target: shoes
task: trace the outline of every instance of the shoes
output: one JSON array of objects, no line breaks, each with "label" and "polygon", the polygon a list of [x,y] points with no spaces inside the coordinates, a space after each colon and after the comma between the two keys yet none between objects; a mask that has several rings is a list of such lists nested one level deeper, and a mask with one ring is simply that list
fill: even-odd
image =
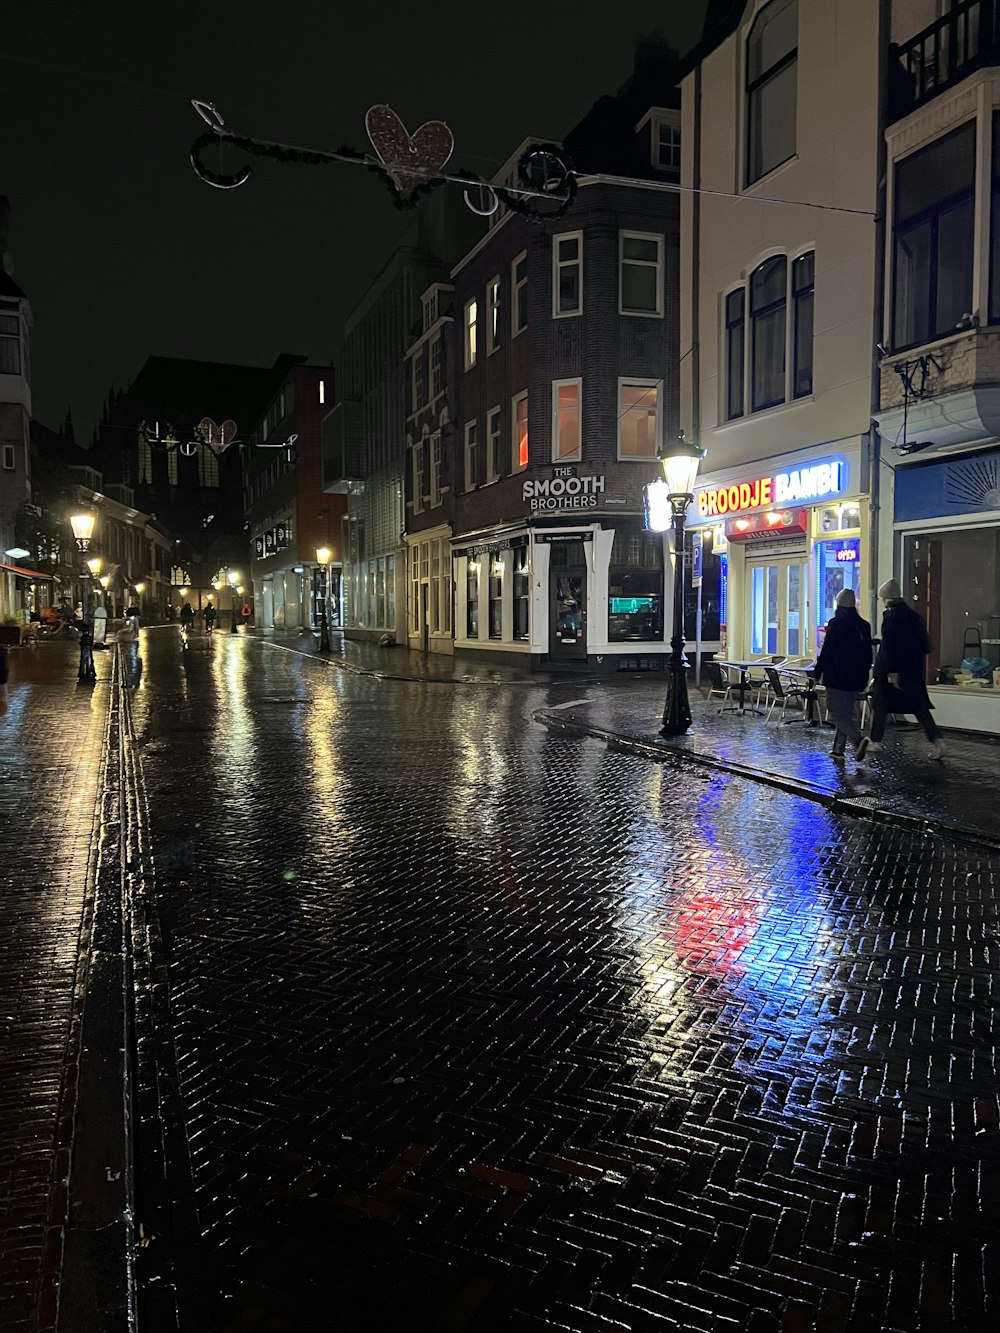
[{"label": "shoes", "polygon": [[944,754],[944,747],[942,741],[935,741],[928,756],[931,761],[940,761]]},{"label": "shoes", "polygon": [[855,748],[855,760],[859,763],[863,762],[868,752],[871,743],[869,737],[863,736],[860,740]]},{"label": "shoes", "polygon": [[843,759],[846,757],[844,749],[833,748],[830,753],[832,758],[837,759]]}]

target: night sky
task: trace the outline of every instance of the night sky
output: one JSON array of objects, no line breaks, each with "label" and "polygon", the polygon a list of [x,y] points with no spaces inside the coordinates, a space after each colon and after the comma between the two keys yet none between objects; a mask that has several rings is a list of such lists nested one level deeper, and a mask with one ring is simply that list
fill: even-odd
[{"label": "night sky", "polygon": [[557,3],[480,6],[443,0],[423,6],[361,4],[355,12],[332,0],[119,2],[5,0],[0,45],[0,190],[11,203],[10,238],[15,278],[31,300],[35,323],[32,343],[34,416],[56,428],[71,405],[78,443],[87,443],[110,386],[125,388],[150,354],[268,365],[282,352],[302,353],[318,364],[330,361],[344,321],[411,216],[395,209],[384,185],[359,166],[304,167],[257,161],[252,179],[238,191],[218,191],[199,181],[188,163],[189,144],[205,127],[189,104],[192,97],[215,102],[233,132],[308,147],[369,149],[363,117],[371,104],[388,101],[411,131],[428,119],[446,120],[457,142],[451,165],[489,176],[527,136],[559,140],[603,93],[615,91],[631,71],[635,36],[658,32],[684,53],[699,37],[706,0],[642,0],[598,7]]}]

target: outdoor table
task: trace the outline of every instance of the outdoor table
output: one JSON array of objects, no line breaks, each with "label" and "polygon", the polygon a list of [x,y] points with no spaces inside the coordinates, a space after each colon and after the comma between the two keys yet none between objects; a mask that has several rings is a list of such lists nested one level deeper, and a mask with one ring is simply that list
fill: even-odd
[{"label": "outdoor table", "polygon": [[[771,664],[763,663],[756,659],[727,660],[717,659],[720,666],[726,668],[732,668],[739,672],[739,682],[737,687],[739,698],[738,712],[743,715],[746,710],[746,694],[751,688],[749,673],[752,668]],[[751,709],[752,712],[761,713],[759,709]]]}]

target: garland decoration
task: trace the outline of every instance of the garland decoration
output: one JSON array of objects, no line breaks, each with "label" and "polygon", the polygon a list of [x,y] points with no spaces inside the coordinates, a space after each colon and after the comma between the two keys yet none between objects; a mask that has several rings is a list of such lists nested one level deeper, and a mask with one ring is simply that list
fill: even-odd
[{"label": "garland decoration", "polygon": [[252,157],[268,158],[283,163],[311,166],[339,162],[362,166],[384,183],[399,210],[412,209],[428,194],[446,184],[457,184],[478,189],[479,205],[472,203],[467,187],[463,193],[468,208],[484,217],[493,214],[501,204],[535,223],[562,216],[576,199],[577,180],[571,163],[559,145],[531,144],[518,161],[518,185],[501,187],[472,172],[463,170],[446,173],[442,170],[452,155],[453,137],[442,121],[427,122],[410,136],[394,111],[384,103],[368,109],[366,125],[376,157],[345,145],[333,150],[314,150],[238,135],[226,130],[224,120],[213,104],[192,98],[193,107],[210,128],[192,143],[188,157],[198,177],[215,188],[230,190],[244,185],[252,173],[249,166],[229,174],[205,161],[208,149],[227,143]]}]

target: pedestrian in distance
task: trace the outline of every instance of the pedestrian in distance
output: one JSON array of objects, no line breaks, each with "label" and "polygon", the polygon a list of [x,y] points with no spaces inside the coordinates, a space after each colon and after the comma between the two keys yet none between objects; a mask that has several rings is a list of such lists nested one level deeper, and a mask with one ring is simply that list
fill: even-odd
[{"label": "pedestrian in distance", "polygon": [[217,616],[217,610],[210,600],[206,604],[204,611],[204,617],[206,633],[210,635],[213,633]]},{"label": "pedestrian in distance", "polygon": [[932,747],[928,757],[936,762],[942,758],[944,751],[941,735],[931,716],[932,705],[926,687],[925,661],[932,645],[922,618],[903,598],[897,580],[888,580],[877,591],[885,607],[881,630],[881,641],[874,665],[873,716],[870,737],[863,737],[857,748],[856,757],[861,762],[868,752],[881,749],[888,713],[916,715]]},{"label": "pedestrian in distance", "polygon": [[195,612],[193,606],[188,602],[184,602],[181,607],[180,614],[180,622],[183,631],[187,632],[192,628],[195,618]]},{"label": "pedestrian in distance", "polygon": [[125,618],[132,633],[138,635],[140,616],[140,609],[133,601],[127,608],[125,614]]},{"label": "pedestrian in distance", "polygon": [[862,739],[861,729],[855,717],[855,705],[858,695],[866,689],[871,671],[873,649],[870,625],[857,612],[855,594],[850,588],[844,588],[837,594],[835,615],[827,624],[823,644],[814,673],[816,683],[823,681],[826,686],[827,708],[837,725],[831,754],[835,758],[844,758],[848,739],[856,751]]}]

